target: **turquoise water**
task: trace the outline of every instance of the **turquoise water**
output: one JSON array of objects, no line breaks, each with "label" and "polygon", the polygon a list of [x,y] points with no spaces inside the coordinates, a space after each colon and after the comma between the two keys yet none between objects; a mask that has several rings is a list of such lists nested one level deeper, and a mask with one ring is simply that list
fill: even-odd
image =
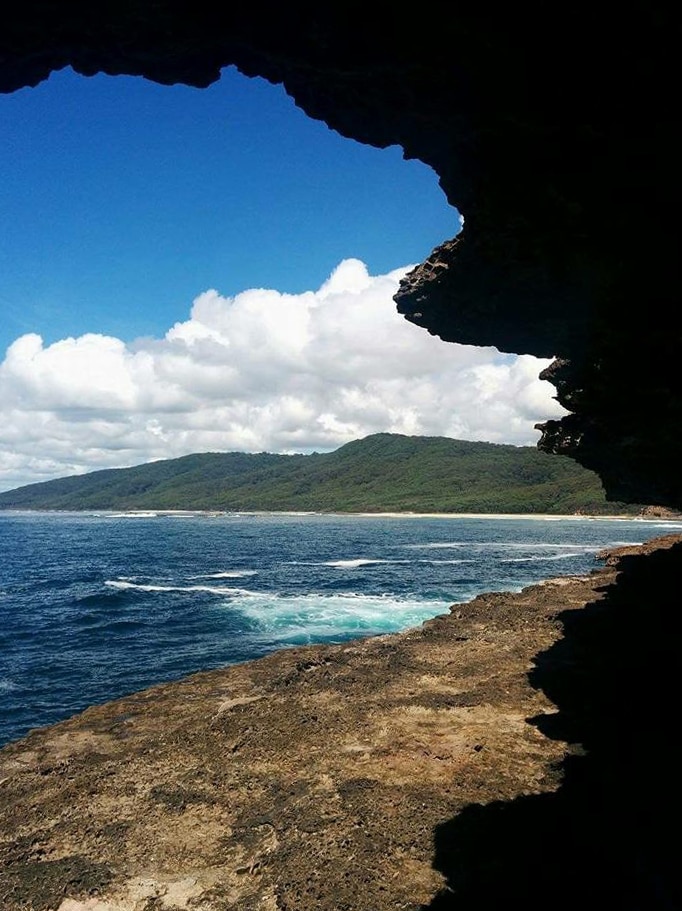
[{"label": "turquoise water", "polygon": [[300,644],[336,642],[410,628],[486,590],[514,590],[552,576],[587,572],[599,566],[594,555],[603,547],[642,542],[682,527],[679,523],[643,520],[484,518],[406,518],[272,515],[197,516],[76,514],[0,512],[0,746],[33,728],[61,720],[93,704],[201,670],[259,657],[276,649]]}]

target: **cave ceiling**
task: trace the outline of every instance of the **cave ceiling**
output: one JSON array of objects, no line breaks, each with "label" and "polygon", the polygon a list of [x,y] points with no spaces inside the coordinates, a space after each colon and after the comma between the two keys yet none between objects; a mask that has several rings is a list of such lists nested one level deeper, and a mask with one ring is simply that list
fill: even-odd
[{"label": "cave ceiling", "polygon": [[395,303],[407,320],[446,340],[556,358],[545,372],[570,415],[544,424],[540,448],[569,455],[600,474],[610,498],[682,508],[679,267],[680,134],[677,95],[680,36],[672,4],[552,5],[421,4],[407,17],[397,7],[384,17],[357,16],[348,5],[188,4],[166,0],[92,3],[25,0],[5,6],[0,37],[0,92],[35,85],[68,64],[78,72],[139,75],[163,84],[210,85],[226,65],[282,85],[301,108],[345,136],[380,147],[395,145],[433,168],[448,199],[465,217],[464,232],[444,243],[403,281]]}]

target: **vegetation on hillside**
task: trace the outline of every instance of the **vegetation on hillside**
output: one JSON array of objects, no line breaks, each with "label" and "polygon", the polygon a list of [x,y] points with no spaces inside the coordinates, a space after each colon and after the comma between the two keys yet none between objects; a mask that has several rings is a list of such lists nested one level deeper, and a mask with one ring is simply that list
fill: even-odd
[{"label": "vegetation on hillside", "polygon": [[332,453],[297,455],[226,453],[203,453],[126,468],[106,470],[25,486],[0,494],[0,508],[68,510],[213,510],[217,511],[442,512],[592,514],[637,513],[638,506],[607,502],[598,477],[566,457],[546,455],[535,448],[462,441],[439,437],[414,437],[382,433],[346,444]]}]

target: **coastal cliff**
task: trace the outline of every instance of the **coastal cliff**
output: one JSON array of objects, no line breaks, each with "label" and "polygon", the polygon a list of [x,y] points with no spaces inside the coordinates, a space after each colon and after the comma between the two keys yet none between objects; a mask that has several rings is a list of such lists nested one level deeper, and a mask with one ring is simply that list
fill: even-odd
[{"label": "coastal cliff", "polygon": [[0,907],[5,911],[153,911],[177,909],[279,909],[285,911],[482,908],[520,903],[558,907],[672,908],[679,899],[674,852],[663,832],[680,811],[670,713],[676,709],[677,591],[682,535],[610,553],[603,569],[584,577],[563,577],[510,594],[485,594],[412,631],[339,645],[289,649],[257,661],[199,674],[88,710],[64,723],[36,731],[0,751]]}]

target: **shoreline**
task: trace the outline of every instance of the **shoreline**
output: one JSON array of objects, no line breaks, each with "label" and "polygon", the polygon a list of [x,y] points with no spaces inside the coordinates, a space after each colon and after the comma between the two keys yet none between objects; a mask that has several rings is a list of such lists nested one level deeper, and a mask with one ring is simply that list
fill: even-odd
[{"label": "shoreline", "polygon": [[[31,513],[0,521],[11,565],[13,535],[29,532],[38,553],[43,540],[65,557],[54,564],[74,567],[102,535],[128,555],[123,561],[97,558],[98,570],[81,588],[72,589],[71,571],[46,574],[59,585],[56,603],[73,606],[67,617],[80,617],[80,595],[89,594],[83,612],[96,611],[107,630],[114,607],[125,647],[113,645],[116,660],[110,668],[107,636],[95,637],[83,657],[82,674],[71,678],[61,670],[60,649],[68,648],[73,663],[89,641],[78,620],[71,620],[42,643],[56,665],[54,671],[36,673],[31,683],[9,667],[0,677],[0,688],[8,693],[0,722],[0,745],[25,734],[32,726],[54,723],[88,706],[199,670],[257,657],[268,649],[387,633],[410,627],[446,610],[448,605],[490,590],[514,592],[540,579],[586,572],[597,567],[596,550],[615,543],[637,543],[680,528],[669,523],[544,519],[541,513],[528,520],[511,515],[499,521],[486,514],[454,519],[349,517],[233,517],[209,520],[175,512],[181,518],[146,518],[147,513],[130,513],[124,518]],[[153,630],[157,611],[181,602],[192,607],[183,633],[169,619],[166,633],[174,643],[174,659],[153,643],[146,650],[124,624]],[[33,601],[39,614],[44,589],[24,588],[12,606],[6,593],[0,614],[28,636],[41,637],[41,627],[33,617]],[[179,540],[189,536],[182,560],[168,563],[166,543]],[[144,535],[155,560],[139,562],[130,546]],[[243,549],[241,542],[253,539],[278,542],[263,563],[260,544]],[[217,638],[206,637],[198,658],[194,654],[189,628],[200,637],[217,627]],[[49,683],[51,695],[33,712],[31,693]],[[20,560],[7,579],[31,578],[31,565]],[[220,617],[234,618],[238,635],[223,638]],[[206,559],[216,541],[230,541],[229,557],[221,552]],[[142,658],[122,674],[130,647]],[[88,677],[90,666],[107,668],[95,678]],[[72,538],[84,542],[75,553],[68,544]],[[473,554],[461,551],[467,542],[477,542]],[[439,552],[433,548],[449,546],[459,549]],[[530,550],[517,550],[526,541]]]},{"label": "shoreline", "polygon": [[581,521],[610,520],[676,524],[682,522],[682,515],[667,516],[644,515],[640,513],[626,514],[601,514],[511,513],[457,513],[396,511],[376,512],[305,511],[289,510],[248,510],[156,509],[90,509],[76,510],[0,508],[0,514],[86,515],[116,518],[153,518],[157,517],[200,518],[274,517],[309,518],[319,517],[350,518],[443,519],[451,520],[466,519],[562,521],[570,520]]},{"label": "shoreline", "polygon": [[[517,881],[522,894],[539,869],[555,878],[554,889],[574,888],[578,899],[591,889],[612,840],[614,857],[651,837],[632,809],[633,802],[652,800],[661,814],[667,806],[649,784],[668,754],[675,762],[674,735],[644,736],[643,749],[623,749],[622,732],[631,728],[635,706],[630,698],[612,700],[613,687],[620,693],[636,665],[638,686],[647,675],[635,656],[647,657],[646,635],[659,636],[662,622],[652,610],[667,608],[680,580],[677,563],[670,583],[643,604],[640,591],[677,556],[682,536],[673,535],[612,552],[605,566],[586,576],[557,577],[512,593],[485,593],[411,630],[337,645],[297,647],[219,670],[203,672],[92,708],[64,722],[34,731],[0,750],[0,875],[8,911],[133,911],[143,908],[219,911],[226,906],[335,911],[339,908],[434,909],[459,889],[478,907],[497,876],[501,896],[510,896],[509,864],[527,863]],[[613,730],[614,745],[607,744],[602,802],[578,798],[583,772],[562,799],[572,769],[586,761],[585,742],[594,756]],[[579,856],[570,837],[565,851],[554,835],[538,843],[537,831],[563,833],[569,813],[568,830],[584,835]],[[610,790],[616,808],[627,795],[628,817],[610,812]],[[590,696],[583,719],[580,689],[588,679]],[[673,670],[677,636],[666,636]],[[595,861],[584,860],[595,830]],[[639,760],[652,763],[647,776],[635,765]],[[660,650],[651,650],[654,669],[660,667]],[[588,638],[596,607],[596,641]],[[636,577],[628,600],[627,574]],[[637,717],[653,707],[646,698]],[[591,716],[604,700],[604,715]]]}]

